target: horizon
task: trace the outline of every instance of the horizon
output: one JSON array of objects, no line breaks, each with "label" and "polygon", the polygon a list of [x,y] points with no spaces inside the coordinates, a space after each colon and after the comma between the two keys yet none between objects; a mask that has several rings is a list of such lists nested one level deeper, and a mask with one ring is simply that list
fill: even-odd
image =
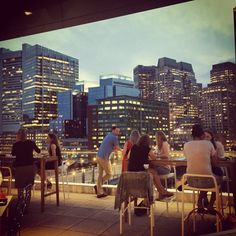
[{"label": "horizon", "polygon": [[101,75],[114,74],[120,74],[133,78],[133,69],[138,65],[150,66],[157,65],[158,58],[167,57],[174,59],[178,62],[182,61],[192,64],[196,79],[198,83],[202,83],[204,86],[210,82],[210,72],[212,65],[228,61],[235,62],[234,47],[233,16],[233,9],[236,5],[236,0],[199,0],[156,9],[87,24],[61,29],[0,42],[0,46],[14,51],[20,50],[23,43],[28,43],[32,45],[38,44],[67,55],[79,59],[79,81],[85,81],[85,88],[97,86]]}]

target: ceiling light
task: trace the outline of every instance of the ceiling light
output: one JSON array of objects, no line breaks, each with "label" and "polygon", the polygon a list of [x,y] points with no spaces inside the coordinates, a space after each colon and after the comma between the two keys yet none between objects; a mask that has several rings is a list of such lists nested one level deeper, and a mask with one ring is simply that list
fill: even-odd
[{"label": "ceiling light", "polygon": [[24,11],[24,14],[27,16],[34,14],[30,11]]}]

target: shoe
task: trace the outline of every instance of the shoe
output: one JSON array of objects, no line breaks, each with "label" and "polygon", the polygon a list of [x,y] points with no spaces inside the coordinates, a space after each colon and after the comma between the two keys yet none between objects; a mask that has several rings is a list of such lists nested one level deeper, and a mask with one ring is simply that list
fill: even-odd
[{"label": "shoe", "polygon": [[97,195],[97,198],[102,198],[107,197],[107,194],[104,193],[102,194]]},{"label": "shoe", "polygon": [[174,196],[174,194],[170,192],[166,192],[162,194],[160,192],[159,196],[159,200],[160,200]]},{"label": "shoe", "polygon": [[96,196],[97,194],[97,186],[95,184],[94,188]]},{"label": "shoe", "polygon": [[178,191],[182,191],[182,185],[179,185],[177,188]]}]

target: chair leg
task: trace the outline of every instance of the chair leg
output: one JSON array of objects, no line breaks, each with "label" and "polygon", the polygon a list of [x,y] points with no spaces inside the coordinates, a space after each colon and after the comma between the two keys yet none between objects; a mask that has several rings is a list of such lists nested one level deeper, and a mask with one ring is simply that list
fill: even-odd
[{"label": "chair leg", "polygon": [[131,199],[129,195],[128,208],[128,222],[130,226],[131,224]]},{"label": "chair leg", "polygon": [[120,236],[122,234],[123,230],[123,214],[124,206],[123,205],[125,204],[122,203],[120,211]]},{"label": "chair leg", "polygon": [[181,229],[181,235],[184,236],[184,187],[182,190],[182,195],[181,193],[182,197],[181,195],[182,201],[182,214]]},{"label": "chair leg", "polygon": [[65,193],[64,180],[64,175],[63,170],[61,175],[62,181],[62,187],[64,200],[65,202]]},{"label": "chair leg", "polygon": [[154,208],[153,210],[154,206],[153,205],[155,204],[151,204],[150,207],[150,228],[151,226],[150,231],[150,235],[153,236],[154,234],[154,227],[155,223],[154,218]]},{"label": "chair leg", "polygon": [[[217,232],[221,231],[220,230],[220,221],[219,216],[220,215],[216,214],[216,222]],[[219,193],[217,190],[216,195],[216,209],[219,213],[220,208],[219,210]]]},{"label": "chair leg", "polygon": [[[197,231],[196,230],[196,215],[194,211],[193,213],[193,232]],[[195,191],[193,191],[193,209],[194,209],[196,204],[194,203],[196,202],[195,197]]]}]

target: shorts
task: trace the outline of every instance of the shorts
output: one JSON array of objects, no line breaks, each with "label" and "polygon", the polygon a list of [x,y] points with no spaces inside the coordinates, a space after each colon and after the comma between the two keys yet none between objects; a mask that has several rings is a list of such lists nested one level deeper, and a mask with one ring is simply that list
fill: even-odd
[{"label": "shorts", "polygon": [[168,167],[162,166],[156,166],[155,170],[157,171],[158,175],[166,175],[170,173],[170,169]]}]

